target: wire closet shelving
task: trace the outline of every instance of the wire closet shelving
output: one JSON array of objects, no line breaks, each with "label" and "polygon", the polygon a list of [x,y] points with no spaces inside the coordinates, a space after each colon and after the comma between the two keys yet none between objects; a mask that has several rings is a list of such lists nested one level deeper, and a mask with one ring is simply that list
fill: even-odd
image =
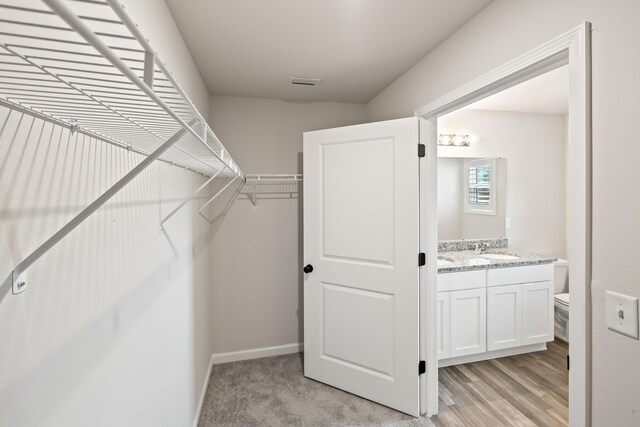
[{"label": "wire closet shelving", "polygon": [[[14,292],[19,291],[20,275],[34,262],[94,212],[156,159],[202,174],[209,179],[195,194],[217,177],[245,181],[244,175],[144,36],[116,0],[0,0],[0,105],[28,114],[146,156],[142,161],[16,266],[10,277]],[[162,224],[191,199],[187,197],[175,210],[162,220]]]},{"label": "wire closet shelving", "polygon": [[299,187],[302,182],[302,174],[254,174],[245,176],[245,182],[239,194],[244,195],[256,207],[259,199],[269,199],[296,198],[300,189]]}]

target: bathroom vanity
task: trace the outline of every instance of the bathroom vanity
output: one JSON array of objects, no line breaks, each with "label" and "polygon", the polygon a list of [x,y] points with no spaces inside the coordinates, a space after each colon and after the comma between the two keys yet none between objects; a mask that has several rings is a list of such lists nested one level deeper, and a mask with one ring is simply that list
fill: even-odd
[{"label": "bathroom vanity", "polygon": [[491,247],[482,251],[474,250],[456,250],[439,252],[438,283],[438,352],[439,366],[447,366],[547,349],[545,343],[554,339],[553,303],[554,299],[554,258],[511,251],[503,247]]}]

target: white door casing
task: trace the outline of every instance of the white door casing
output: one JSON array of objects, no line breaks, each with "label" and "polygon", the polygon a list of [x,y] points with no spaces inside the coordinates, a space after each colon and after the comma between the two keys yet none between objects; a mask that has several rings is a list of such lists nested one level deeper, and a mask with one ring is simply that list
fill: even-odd
[{"label": "white door casing", "polygon": [[418,265],[419,235],[418,119],[410,118],[304,133],[304,263],[313,266],[313,272],[304,275],[304,372],[306,376],[415,416],[419,415],[419,269]]},{"label": "white door casing", "polygon": [[[569,161],[567,183],[568,207],[568,257],[571,261],[571,275],[573,284],[570,289],[571,308],[570,313],[571,369],[569,373],[569,423],[571,427],[591,426],[591,308],[590,304],[591,270],[591,183],[592,179],[591,150],[591,23],[585,22],[575,28],[441,97],[432,101],[415,111],[415,115],[422,119],[421,141],[426,147],[427,153],[436,153],[438,135],[437,118],[562,65],[569,64],[569,77],[568,156]],[[425,343],[424,352],[429,363],[437,357],[436,293],[437,289],[435,285],[437,272],[428,265],[435,265],[437,252],[437,164],[435,156],[428,156],[428,161],[423,163],[422,184],[433,183],[425,193],[422,202],[424,215],[422,228],[423,250],[427,252],[427,269],[423,269],[423,300],[424,310],[430,321],[422,323]],[[438,413],[438,381],[437,370],[430,370],[423,387],[424,411],[430,416]]]}]

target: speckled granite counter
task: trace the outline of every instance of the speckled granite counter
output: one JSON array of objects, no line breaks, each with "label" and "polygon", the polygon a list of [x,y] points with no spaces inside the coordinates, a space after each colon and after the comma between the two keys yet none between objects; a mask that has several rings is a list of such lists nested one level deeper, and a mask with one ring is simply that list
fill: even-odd
[{"label": "speckled granite counter", "polygon": [[[497,268],[553,263],[557,258],[548,256],[521,252],[505,248],[498,249],[489,249],[477,256],[474,250],[450,251],[438,252],[438,273]],[[505,255],[519,257],[516,259],[491,259],[483,258],[483,255],[491,256],[492,254]]]}]

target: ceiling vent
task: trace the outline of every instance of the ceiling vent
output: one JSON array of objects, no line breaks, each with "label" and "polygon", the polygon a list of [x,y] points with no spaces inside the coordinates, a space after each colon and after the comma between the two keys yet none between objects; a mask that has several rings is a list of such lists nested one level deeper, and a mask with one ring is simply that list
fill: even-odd
[{"label": "ceiling vent", "polygon": [[318,86],[321,81],[321,79],[314,78],[294,77],[290,77],[289,80],[290,85],[297,86],[302,86],[311,87]]}]

